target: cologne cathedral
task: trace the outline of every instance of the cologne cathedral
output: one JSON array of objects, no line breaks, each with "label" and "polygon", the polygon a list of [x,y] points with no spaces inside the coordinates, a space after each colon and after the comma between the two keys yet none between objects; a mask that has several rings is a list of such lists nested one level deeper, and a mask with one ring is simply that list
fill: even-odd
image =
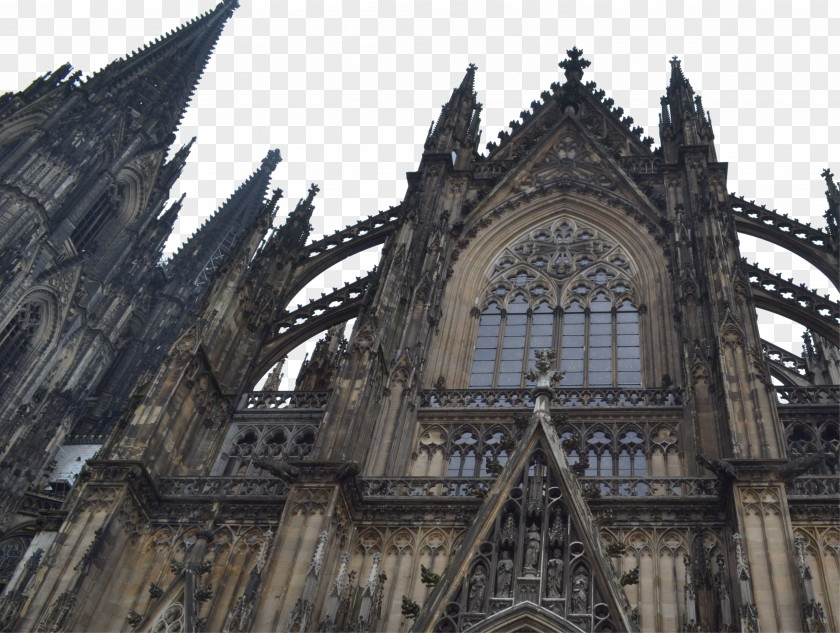
[{"label": "cologne cathedral", "polygon": [[[838,284],[840,192],[827,168],[825,227],[805,225],[727,191],[727,163],[718,161],[711,120],[675,57],[663,77],[658,146],[591,81],[583,81],[588,62],[575,47],[559,65],[558,79],[495,142],[479,148],[480,113],[471,65],[431,129],[402,201],[326,238],[309,239],[318,188],[314,184],[282,223],[273,217],[282,191],[268,188],[280,151],[255,158],[254,172],[169,261],[160,257],[183,201],[168,198],[191,147],[171,148],[182,113],[237,0],[224,0],[216,8],[85,80],[65,65],[0,102],[0,631],[237,632],[382,632],[840,631],[840,491],[838,453],[840,307],[829,299],[740,258],[738,233],[756,236],[799,255]],[[290,302],[318,273],[375,244],[383,246],[380,264],[367,275],[296,309]],[[808,328],[800,356],[759,338],[756,307],[782,315]],[[325,334],[289,392],[278,390],[284,357],[319,332]]]}]

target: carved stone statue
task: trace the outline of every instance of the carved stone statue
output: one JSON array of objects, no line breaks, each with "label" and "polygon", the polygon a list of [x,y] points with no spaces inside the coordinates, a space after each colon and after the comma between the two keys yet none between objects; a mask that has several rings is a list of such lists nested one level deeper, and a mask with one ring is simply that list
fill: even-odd
[{"label": "carved stone statue", "polygon": [[510,595],[513,570],[513,562],[508,551],[503,550],[500,559],[497,564],[496,596],[502,597],[506,597]]},{"label": "carved stone statue", "polygon": [[483,565],[479,564],[475,569],[470,580],[468,607],[468,612],[481,612],[483,606],[485,593],[486,581],[486,571]]},{"label": "carved stone statue", "polygon": [[580,569],[575,576],[572,585],[572,607],[571,611],[574,613],[583,613],[587,612],[588,604],[588,597],[589,579],[588,572],[584,569]]},{"label": "carved stone statue", "polygon": [[528,530],[525,551],[525,561],[523,571],[535,573],[539,565],[539,560],[541,541],[540,531],[536,524],[532,523]]},{"label": "carved stone statue", "polygon": [[558,598],[562,596],[563,582],[563,576],[564,562],[561,558],[561,551],[555,548],[552,553],[552,557],[549,561],[547,567],[547,594],[549,598]]}]

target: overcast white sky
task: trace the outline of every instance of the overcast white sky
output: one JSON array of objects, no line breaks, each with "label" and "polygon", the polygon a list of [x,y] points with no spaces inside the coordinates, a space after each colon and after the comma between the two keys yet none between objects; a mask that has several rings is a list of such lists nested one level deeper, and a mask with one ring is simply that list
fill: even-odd
[{"label": "overcast white sky", "polygon": [[[279,147],[284,158],[273,179],[285,192],[279,215],[291,209],[313,181],[321,187],[313,224],[313,239],[402,200],[406,173],[416,168],[428,128],[471,61],[479,66],[476,89],[484,105],[482,145],[493,139],[554,81],[564,80],[557,64],[575,44],[592,63],[585,73],[658,142],[659,97],[666,91],[670,57],[676,55],[714,122],[718,159],[729,163],[729,189],[821,227],[826,206],[821,170],[829,165],[840,172],[840,92],[835,75],[840,67],[840,17],[828,17],[828,0],[795,3],[758,1],[639,2],[635,0],[558,2],[324,2],[243,1],[227,25],[179,131],[179,144],[195,135],[198,139],[183,175],[171,195],[187,194],[185,208],[168,249],[172,250],[249,175],[269,148]],[[88,74],[216,5],[213,0],[8,0],[0,6],[0,91],[23,89],[33,78],[68,61]],[[825,278],[794,257],[747,237],[742,240],[743,255],[823,291],[829,289]],[[378,257],[368,253],[315,280],[310,297],[370,269]],[[779,341],[798,352],[798,334],[782,320],[763,321]]]}]

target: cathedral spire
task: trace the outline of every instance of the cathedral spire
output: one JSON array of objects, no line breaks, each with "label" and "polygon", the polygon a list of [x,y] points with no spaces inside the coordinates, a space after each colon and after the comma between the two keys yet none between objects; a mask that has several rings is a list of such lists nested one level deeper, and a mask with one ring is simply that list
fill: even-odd
[{"label": "cathedral spire", "polygon": [[471,63],[467,68],[466,73],[459,86],[453,92],[448,102],[443,106],[437,122],[431,129],[425,144],[425,153],[448,153],[453,152],[457,155],[465,155],[469,157],[476,151],[480,135],[479,127],[482,105],[477,102],[474,86],[476,66]]},{"label": "cathedral spire", "polygon": [[679,146],[708,146],[710,161],[717,162],[713,143],[714,135],[710,116],[706,113],[699,95],[695,96],[692,86],[683,73],[679,59],[675,56],[670,60],[671,68],[670,82],[665,97],[661,99],[662,109],[660,116],[660,138],[668,162],[675,162]]},{"label": "cathedral spire", "polygon": [[238,6],[237,0],[224,0],[214,8],[123,59],[116,60],[94,75],[81,86],[89,93],[92,102],[111,102],[115,99],[121,101],[134,121],[159,141],[165,140],[177,127],[226,22]]},{"label": "cathedral spire", "polygon": [[192,282],[211,274],[224,256],[230,251],[237,239],[254,221],[259,213],[268,189],[272,173],[281,160],[280,150],[274,149],[269,151],[259,167],[219,208],[214,215],[203,224],[176,253],[167,266],[171,274]]}]

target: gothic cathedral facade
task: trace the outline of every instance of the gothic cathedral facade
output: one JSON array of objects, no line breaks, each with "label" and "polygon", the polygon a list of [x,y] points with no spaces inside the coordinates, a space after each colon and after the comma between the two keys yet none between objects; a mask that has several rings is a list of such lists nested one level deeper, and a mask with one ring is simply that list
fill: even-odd
[{"label": "gothic cathedral facade", "polygon": [[[271,150],[253,174],[167,264],[159,258],[181,204],[165,203],[190,146],[165,159],[188,98],[236,1],[224,0],[215,9],[83,82],[67,66],[0,100],[0,480],[0,628],[5,631],[472,631],[840,631],[840,485],[838,475],[840,376],[838,304],[741,259],[737,234],[753,234],[799,255],[838,283],[840,193],[828,169],[826,227],[814,228],[730,194],[709,118],[675,58],[661,106],[658,147],[583,73],[590,63],[574,48],[560,64],[565,76],[480,154],[480,114],[472,65],[433,125],[403,201],[331,236],[309,241],[317,187],[313,186],[281,226],[271,228],[280,191],[267,191],[280,152]],[[318,273],[373,245],[382,245],[381,262],[370,274],[296,309],[289,303]],[[809,328],[801,357],[759,338],[756,307],[785,315]],[[287,353],[319,332],[327,332],[290,391],[278,391],[278,372]],[[75,479],[60,478],[51,462],[60,450],[87,462]],[[356,319],[346,341],[343,323]]]}]

